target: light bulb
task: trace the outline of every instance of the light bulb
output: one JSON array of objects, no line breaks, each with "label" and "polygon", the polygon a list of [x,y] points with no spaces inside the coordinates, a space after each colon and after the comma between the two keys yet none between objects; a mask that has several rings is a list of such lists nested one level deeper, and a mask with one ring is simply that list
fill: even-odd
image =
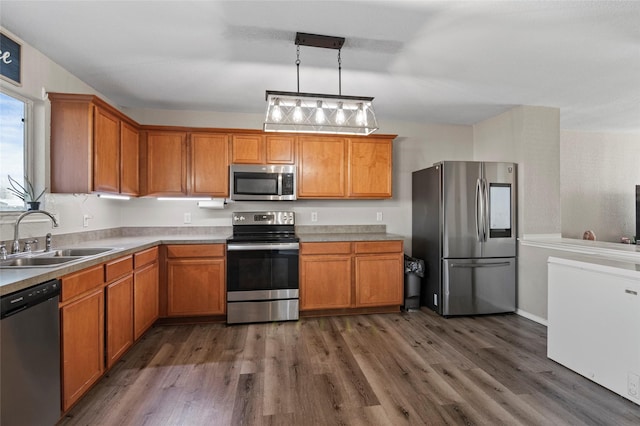
[{"label": "light bulb", "polygon": [[280,103],[279,99],[276,98],[274,101],[274,105],[272,109],[272,120],[275,122],[280,122],[282,119],[282,112],[280,107]]},{"label": "light bulb", "polygon": [[315,120],[317,124],[323,124],[325,121],[325,116],[324,111],[322,107],[322,101],[317,101],[317,107],[315,116]]},{"label": "light bulb", "polygon": [[301,101],[297,99],[293,114],[293,121],[297,123],[301,123],[303,119],[303,115],[301,105]]},{"label": "light bulb", "polygon": [[336,120],[335,120],[337,125],[343,125],[345,122],[345,117],[343,109],[343,104],[344,103],[340,102],[338,104],[338,109],[336,113]]}]

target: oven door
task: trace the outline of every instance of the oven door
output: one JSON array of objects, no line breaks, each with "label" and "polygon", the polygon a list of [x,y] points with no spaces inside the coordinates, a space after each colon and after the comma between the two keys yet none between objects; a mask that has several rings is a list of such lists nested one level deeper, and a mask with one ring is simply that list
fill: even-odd
[{"label": "oven door", "polygon": [[232,323],[297,320],[299,305],[299,278],[298,274],[299,252],[299,243],[228,243],[227,248],[227,322]]}]

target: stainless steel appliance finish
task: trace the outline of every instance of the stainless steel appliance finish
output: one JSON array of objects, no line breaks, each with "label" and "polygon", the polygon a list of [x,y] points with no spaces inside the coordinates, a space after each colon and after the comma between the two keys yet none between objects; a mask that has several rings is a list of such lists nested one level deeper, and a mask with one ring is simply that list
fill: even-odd
[{"label": "stainless steel appliance finish", "polygon": [[296,167],[292,165],[230,165],[230,198],[233,200],[258,200],[275,201],[296,200]]},{"label": "stainless steel appliance finish", "polygon": [[413,173],[413,184],[412,255],[426,261],[426,274],[423,280],[420,303],[445,316],[515,312],[516,294],[516,232],[517,165],[512,163],[447,161]]},{"label": "stainless steel appliance finish", "polygon": [[295,320],[299,319],[299,286],[298,277],[299,243],[294,230],[295,217],[294,212],[237,212],[232,215],[233,235],[227,242],[227,324]]},{"label": "stainless steel appliance finish", "polygon": [[0,425],[36,425],[50,426],[55,424],[61,415],[60,404],[60,339],[58,306],[60,283],[57,279],[0,298]]}]

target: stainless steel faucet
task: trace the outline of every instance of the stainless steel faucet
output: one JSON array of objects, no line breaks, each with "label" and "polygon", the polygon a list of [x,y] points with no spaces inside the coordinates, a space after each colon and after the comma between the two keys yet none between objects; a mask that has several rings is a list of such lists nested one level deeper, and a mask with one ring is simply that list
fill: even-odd
[{"label": "stainless steel faucet", "polygon": [[43,214],[49,217],[52,221],[53,227],[58,227],[58,223],[55,217],[50,213],[46,211],[42,210],[30,210],[22,214],[18,217],[14,226],[14,239],[12,245],[12,253],[20,253],[19,234],[19,227],[20,223],[25,217],[29,215],[38,213]]}]

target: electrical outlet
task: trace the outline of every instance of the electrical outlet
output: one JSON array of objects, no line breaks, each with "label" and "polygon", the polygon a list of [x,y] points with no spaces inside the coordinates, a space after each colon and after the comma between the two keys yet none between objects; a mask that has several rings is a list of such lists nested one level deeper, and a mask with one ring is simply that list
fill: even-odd
[{"label": "electrical outlet", "polygon": [[381,221],[383,220],[383,213],[381,212],[377,212],[376,215],[376,221],[380,222]]},{"label": "electrical outlet", "polygon": [[191,213],[187,212],[185,213],[184,214],[184,224],[190,224],[191,222]]},{"label": "electrical outlet", "polygon": [[636,374],[629,372],[628,375],[628,394],[633,397],[640,399],[640,376]]},{"label": "electrical outlet", "polygon": [[90,216],[88,214],[84,214],[83,217],[83,227],[87,227],[89,226],[89,222]]},{"label": "electrical outlet", "polygon": [[317,222],[318,220],[318,216],[317,212],[311,212],[311,222]]}]

